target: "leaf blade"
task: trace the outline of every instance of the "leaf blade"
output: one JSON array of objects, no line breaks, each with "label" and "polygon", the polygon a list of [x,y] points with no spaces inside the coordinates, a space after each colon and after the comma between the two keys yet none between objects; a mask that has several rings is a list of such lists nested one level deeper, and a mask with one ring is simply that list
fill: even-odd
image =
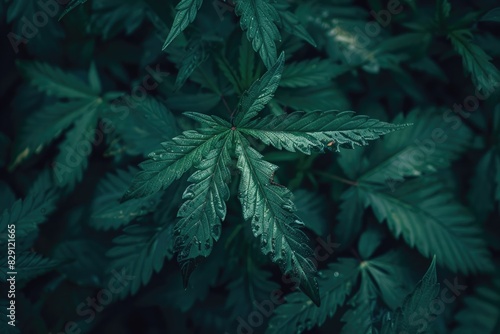
[{"label": "leaf blade", "polygon": [[238,105],[238,112],[235,117],[234,124],[237,126],[244,126],[250,119],[254,117],[270,102],[273,97],[275,92],[278,87],[284,65],[284,53],[282,52],[279,58],[274,64],[261,78],[254,82],[250,88],[243,93]]},{"label": "leaf blade", "polygon": [[163,148],[149,154],[149,160],[144,161],[139,165],[142,169],[135,177],[132,184],[120,201],[147,196],[167,187],[184,173],[192,167],[195,161],[199,161],[209,152],[213,145],[229,131],[221,132],[214,131],[206,133],[201,133],[193,130],[189,130],[167,142],[162,143]]},{"label": "leaf blade", "polygon": [[186,29],[189,24],[193,22],[196,17],[196,15],[202,4],[204,0],[181,0],[176,7],[177,12],[174,21],[167,37],[162,47],[162,50],[165,50],[171,43],[182,31]]},{"label": "leaf blade", "polygon": [[242,173],[239,188],[239,197],[243,210],[243,215],[246,220],[251,222],[254,237],[260,237],[261,250],[266,255],[271,254],[271,260],[279,265],[284,274],[290,274],[298,279],[300,288],[315,304],[320,305],[317,281],[314,275],[316,269],[310,259],[312,251],[306,243],[308,237],[299,229],[305,225],[294,213],[291,191],[287,189],[270,183],[272,176],[270,172],[277,170],[275,166],[263,160],[260,154],[248,145],[246,139],[239,135],[236,153],[238,158],[237,167]]},{"label": "leaf blade", "polygon": [[240,23],[242,30],[246,31],[247,38],[252,44],[254,50],[259,53],[263,61],[267,68],[271,68],[276,61],[277,57],[277,50],[275,40],[280,40],[281,38],[276,24],[279,20],[279,15],[275,8],[266,0],[237,0],[235,10],[236,15],[240,16]]},{"label": "leaf blade", "polygon": [[179,209],[177,217],[181,218],[174,227],[174,232],[177,236],[175,240],[175,250],[178,254],[177,260],[181,265],[185,281],[186,283],[199,258],[208,257],[212,251],[213,243],[219,240],[221,231],[221,223],[226,217],[226,207],[225,203],[228,199],[230,194],[228,186],[231,177],[228,165],[230,161],[230,146],[232,142],[233,133],[229,133],[224,136],[196,167],[197,171],[187,180],[191,183],[186,189],[183,195],[185,201]]}]

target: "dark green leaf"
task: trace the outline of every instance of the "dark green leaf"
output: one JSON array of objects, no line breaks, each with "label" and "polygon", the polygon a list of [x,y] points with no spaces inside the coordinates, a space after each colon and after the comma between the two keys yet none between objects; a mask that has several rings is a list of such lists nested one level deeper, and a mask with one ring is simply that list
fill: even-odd
[{"label": "dark green leaf", "polygon": [[240,23],[241,27],[246,33],[248,39],[252,44],[254,50],[259,53],[263,61],[267,68],[271,68],[275,63],[277,59],[277,49],[275,41],[281,39],[276,23],[280,20],[278,13],[272,4],[267,0],[237,0],[235,10],[236,14],[240,17]]}]

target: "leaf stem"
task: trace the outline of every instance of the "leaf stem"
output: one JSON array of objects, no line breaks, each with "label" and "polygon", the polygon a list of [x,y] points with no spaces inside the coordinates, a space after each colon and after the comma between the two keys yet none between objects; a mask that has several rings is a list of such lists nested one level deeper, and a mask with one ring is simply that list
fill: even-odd
[{"label": "leaf stem", "polygon": [[320,172],[316,171],[315,174],[322,176],[326,178],[341,182],[342,183],[347,184],[353,186],[358,186],[358,182],[357,181],[353,181],[340,177],[336,175],[329,174],[324,172]]},{"label": "leaf stem", "polygon": [[226,109],[231,116],[232,114],[232,113],[231,109],[230,109],[228,104],[223,94],[221,94],[220,97],[222,101],[226,108]]}]

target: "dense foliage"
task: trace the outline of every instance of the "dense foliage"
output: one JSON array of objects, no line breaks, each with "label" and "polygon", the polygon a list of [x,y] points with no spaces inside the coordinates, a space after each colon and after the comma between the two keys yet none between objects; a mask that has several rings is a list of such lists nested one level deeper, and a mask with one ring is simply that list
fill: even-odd
[{"label": "dense foliage", "polygon": [[[337,0],[174,0],[0,0],[0,25],[3,32],[0,91],[2,112],[0,130],[0,219],[1,333],[340,333],[345,334],[500,333],[499,219],[500,215],[500,10],[495,1]],[[10,277],[15,269],[15,289]]]}]

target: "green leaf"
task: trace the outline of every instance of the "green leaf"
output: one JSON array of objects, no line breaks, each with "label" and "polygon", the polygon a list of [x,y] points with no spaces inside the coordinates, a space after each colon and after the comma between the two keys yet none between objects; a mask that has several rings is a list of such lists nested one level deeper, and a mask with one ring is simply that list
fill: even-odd
[{"label": "green leaf", "polygon": [[453,197],[434,176],[407,181],[393,192],[388,191],[383,188],[367,187],[360,187],[359,192],[365,203],[371,206],[373,211],[379,222],[386,220],[389,228],[397,239],[402,235],[407,244],[411,247],[416,247],[423,256],[430,257],[436,255],[440,264],[447,267],[454,272],[472,274],[491,270],[492,266],[489,252],[481,235],[481,231],[475,223],[474,217],[461,205]]},{"label": "green leaf", "polygon": [[470,31],[464,29],[462,30],[456,30],[448,33],[448,36],[455,50],[459,53],[462,58],[464,68],[471,74],[472,82],[479,91],[493,92],[500,82],[500,73],[493,63],[491,63],[491,57],[485,53],[485,51],[472,42],[472,35]]},{"label": "green leaf", "polygon": [[183,59],[178,73],[176,79],[174,86],[174,90],[179,90],[184,84],[189,77],[199,66],[202,63],[207,59],[208,55],[207,55],[203,46],[201,43],[197,43],[194,45],[190,46],[187,53]]},{"label": "green leaf", "polygon": [[71,189],[77,182],[82,181],[83,173],[88,164],[88,158],[93,150],[94,142],[94,134],[97,124],[97,110],[90,110],[74,122],[74,127],[68,132],[64,141],[60,147],[60,151],[53,165],[57,183],[60,187],[69,186]]},{"label": "green leaf", "polygon": [[18,66],[24,75],[29,78],[31,83],[41,90],[48,94],[61,98],[97,98],[100,92],[92,88],[86,83],[74,75],[65,72],[59,68],[44,63],[34,62],[18,62]]},{"label": "green leaf", "polygon": [[225,308],[231,313],[231,319],[235,319],[239,316],[246,314],[250,314],[256,308],[255,304],[263,301],[269,299],[273,292],[280,291],[280,286],[272,280],[272,276],[270,272],[260,269],[249,256],[243,268],[238,267],[238,272],[241,273],[236,279],[227,284],[227,288],[229,291],[225,304]]},{"label": "green leaf", "polygon": [[112,259],[111,268],[120,272],[123,270],[128,275],[133,277],[131,281],[118,293],[122,298],[130,294],[132,295],[136,294],[140,287],[147,284],[151,278],[154,272],[159,272],[163,266],[165,258],[172,258],[173,254],[173,237],[172,224],[166,224],[163,226],[156,226],[134,225],[128,226],[123,230],[123,234],[113,239],[114,247],[109,250],[106,255]]},{"label": "green leaf", "polygon": [[329,82],[325,83],[303,88],[283,88],[278,90],[274,98],[278,103],[286,108],[290,108],[297,111],[301,111],[312,112],[320,110],[346,110],[350,109],[350,104],[347,98],[341,90],[332,83]]},{"label": "green leaf", "polygon": [[217,131],[213,131],[205,133],[201,133],[193,130],[189,130],[167,142],[162,143],[162,148],[153,152],[148,155],[149,159],[143,162],[139,165],[142,170],[135,177],[132,184],[123,197],[122,201],[134,198],[138,198],[150,195],[162,189],[166,188],[174,181],[179,178],[197,162],[201,160],[213,147],[220,139],[227,135],[227,132]]},{"label": "green leaf", "polygon": [[315,305],[305,296],[299,292],[295,292],[285,297],[286,302],[277,308],[274,315],[270,320],[266,334],[281,333],[297,333],[299,334],[316,326],[320,326],[325,322],[328,317],[332,318],[337,309],[342,306],[345,302],[357,280],[359,272],[359,262],[354,259],[339,258],[336,263],[329,264],[328,268],[321,273],[319,280],[319,292],[322,303],[319,307]]},{"label": "green leaf", "polygon": [[449,0],[437,0],[436,3],[437,8],[436,9],[436,19],[440,24],[444,24],[447,18],[449,18],[451,10],[451,4],[447,1]]},{"label": "green leaf", "polygon": [[343,315],[341,319],[345,324],[342,328],[341,334],[352,334],[350,333],[369,334],[375,332],[374,314],[377,308],[377,292],[374,283],[370,277],[367,270],[361,270],[360,277],[361,275],[361,281],[359,290],[353,295],[347,303],[350,307]]},{"label": "green leaf", "polygon": [[318,287],[315,276],[316,269],[310,259],[312,251],[306,243],[308,237],[299,229],[305,225],[294,213],[295,209],[292,200],[292,193],[284,187],[271,183],[273,173],[277,167],[263,160],[261,155],[252,148],[248,146],[248,142],[240,135],[236,149],[236,154],[238,158],[237,167],[242,172],[238,196],[242,205],[244,218],[251,223],[253,233],[255,237],[260,237],[260,244],[262,252],[266,255],[270,255],[273,262],[277,263],[284,274],[288,274],[296,278],[302,291],[316,304],[320,304],[318,292]]},{"label": "green leaf", "polygon": [[365,208],[364,204],[361,200],[358,187],[352,187],[341,195],[341,199],[340,210],[337,216],[338,224],[334,226],[337,239],[342,246],[345,247],[351,243],[358,235],[363,225],[363,215]]},{"label": "green leaf", "polygon": [[[132,106],[129,110],[130,114],[123,120],[117,119],[113,122],[117,127],[124,142],[124,148],[130,155],[147,155],[154,147],[159,147],[161,142],[166,141],[181,133],[178,129],[176,118],[170,110],[166,108],[164,104],[154,98],[148,97],[143,101],[139,102],[129,101]],[[109,112],[104,116],[109,116]]]},{"label": "green leaf", "polygon": [[107,248],[101,243],[97,241],[95,237],[81,238],[81,236],[77,239],[63,240],[56,245],[52,252],[52,258],[58,260],[64,264],[57,269],[62,274],[63,278],[80,285],[102,288],[107,282],[105,275],[105,271],[109,268],[109,260],[105,255]]},{"label": "green leaf", "polygon": [[110,173],[101,180],[98,185],[96,194],[92,206],[93,207],[92,214],[89,224],[95,229],[102,230],[116,229],[131,222],[133,220],[140,217],[154,209],[159,201],[159,196],[153,196],[130,200],[125,203],[119,203],[120,198],[127,189],[131,180],[138,170],[130,168],[129,170],[118,170],[114,173]]},{"label": "green leaf", "polygon": [[371,259],[375,253],[381,245],[384,238],[384,234],[379,226],[368,225],[367,227],[360,236],[358,243],[358,249],[359,257],[364,260]]},{"label": "green leaf", "polygon": [[334,64],[328,60],[322,60],[318,58],[311,59],[293,63],[285,66],[282,75],[280,86],[293,88],[300,87],[305,87],[318,85],[328,81],[337,76],[342,74],[349,69],[344,66]]},{"label": "green leaf", "polygon": [[354,112],[350,111],[338,112],[333,111],[303,112],[299,111],[278,116],[271,115],[252,121],[239,130],[261,140],[266,144],[271,145],[279,149],[285,149],[292,152],[298,151],[307,154],[329,148],[335,148],[338,152],[340,147],[351,147],[367,145],[369,140],[378,139],[380,136],[407,126],[406,124],[396,125],[383,122],[361,115],[354,116]]},{"label": "green leaf", "polygon": [[472,139],[472,132],[464,125],[457,129],[450,129],[443,121],[443,114],[449,115],[448,111],[431,109],[427,110],[414,109],[406,117],[400,113],[392,122],[397,123],[412,123],[411,127],[406,128],[395,134],[386,136],[383,141],[378,142],[373,145],[371,153],[367,158],[369,164],[359,172],[361,174],[356,176],[359,181],[370,183],[371,182],[384,183],[401,181],[406,177],[419,176],[425,173],[431,173],[449,167],[450,163],[468,148]]},{"label": "green leaf", "polygon": [[358,248],[362,261],[359,265],[361,273],[361,280],[360,287],[356,294],[350,299],[348,303],[350,307],[342,317],[342,321],[346,323],[342,329],[342,334],[359,333],[371,333],[375,331],[378,326],[377,313],[381,312],[377,302],[379,298],[392,309],[396,309],[402,302],[405,295],[410,289],[408,285],[411,279],[411,275],[406,267],[407,255],[398,250],[393,250],[374,258],[372,256],[382,243],[383,239],[383,233],[378,229],[371,228],[365,231],[360,238]]},{"label": "green leaf", "polygon": [[342,333],[372,333],[377,327],[377,314],[380,309],[378,306],[378,300],[381,299],[392,309],[396,309],[401,303],[405,295],[410,289],[407,285],[411,279],[411,275],[406,267],[407,255],[402,252],[394,249],[377,257],[373,257],[377,249],[381,246],[384,235],[380,229],[373,228],[369,228],[360,236],[358,247],[359,253],[362,259],[359,265],[361,280],[359,290],[350,299],[348,303],[350,307],[340,319],[346,323],[342,329]]},{"label": "green leaf", "polygon": [[196,17],[197,12],[201,6],[204,0],[181,0],[176,7],[177,12],[174,21],[167,37],[161,50],[165,50],[174,39],[192,22],[193,22]]},{"label": "green leaf", "polygon": [[195,112],[185,112],[183,115],[194,120],[198,122],[203,125],[205,130],[212,129],[218,131],[222,130],[225,128],[230,128],[231,124],[227,121],[217,116],[213,115],[211,116]]},{"label": "green leaf", "polygon": [[266,67],[271,68],[275,64],[277,57],[277,49],[275,41],[281,39],[276,23],[280,20],[278,13],[273,5],[267,0],[237,0],[235,10],[236,15],[240,16],[240,23],[242,30],[246,31],[247,38],[252,44],[253,49],[259,53]]},{"label": "green leaf", "polygon": [[95,104],[95,100],[84,99],[67,102],[62,102],[51,105],[44,108],[30,117],[24,126],[20,135],[15,144],[14,154],[14,158],[9,168],[12,169],[19,165],[20,163],[33,154],[38,154],[43,150],[45,146],[58,137],[77,120],[82,117],[83,113],[91,112],[91,107]]},{"label": "green leaf", "polygon": [[101,92],[102,90],[101,80],[100,80],[99,76],[95,62],[92,62],[90,66],[88,77],[88,79],[90,86],[93,90],[97,92]]},{"label": "green leaf", "polygon": [[297,215],[300,217],[308,217],[305,222],[306,226],[319,236],[323,236],[328,233],[329,225],[328,219],[326,213],[327,202],[325,198],[319,197],[316,193],[303,189],[299,189],[294,192],[295,204],[297,208]]},{"label": "green leaf", "polygon": [[102,39],[107,40],[122,33],[130,34],[139,28],[139,27],[151,10],[146,1],[138,0],[94,0],[90,3],[92,4],[91,27],[91,32],[100,35]]},{"label": "green leaf", "polygon": [[244,126],[254,117],[270,102],[273,97],[275,92],[278,87],[284,65],[284,53],[281,53],[279,58],[274,64],[259,80],[255,81],[249,89],[243,93],[238,105],[238,112],[236,115],[234,122],[237,126]]},{"label": "green leaf", "polygon": [[[372,282],[373,288],[385,303],[392,309],[396,309],[403,301],[404,296],[408,289],[407,285],[408,281],[411,277],[406,268],[407,262],[403,252],[399,250],[392,250],[384,254],[361,262],[360,267],[367,272],[367,276]],[[371,242],[373,244],[373,240],[364,240],[365,232],[360,239],[359,246],[360,254],[363,246],[369,247],[373,245],[363,245],[363,243]]]},{"label": "green leaf", "polygon": [[464,300],[464,308],[455,314],[455,318],[459,325],[453,330],[452,334],[466,334],[475,332],[484,333],[495,333],[498,327],[500,316],[500,279],[497,277],[488,282],[477,284],[475,285],[473,294],[466,296]]},{"label": "green leaf", "polygon": [[242,94],[242,89],[240,83],[242,80],[238,75],[232,65],[227,59],[223,51],[222,50],[221,54],[216,54],[215,57],[216,62],[219,68],[231,84],[238,94]]},{"label": "green leaf", "polygon": [[[56,208],[57,193],[50,182],[49,173],[43,173],[34,184],[27,195],[23,200],[19,199],[8,209],[4,210],[0,216],[0,235],[6,235],[8,225],[14,224],[16,231],[16,238],[22,238],[33,232],[37,232],[38,225],[44,222],[49,214]],[[6,240],[7,238],[1,238],[0,240]]]},{"label": "green leaf", "polygon": [[492,9],[482,16],[479,20],[479,21],[494,22],[500,22],[500,7],[499,7]]},{"label": "green leaf", "polygon": [[211,253],[214,241],[219,241],[221,230],[221,223],[226,217],[226,203],[230,193],[227,185],[230,181],[231,177],[228,165],[231,161],[230,152],[233,133],[228,133],[218,141],[217,145],[196,166],[197,171],[187,180],[193,183],[187,187],[183,195],[184,202],[178,212],[179,221],[175,226],[174,230],[176,235],[175,244],[175,250],[178,254],[177,260],[181,264],[186,282],[194,267],[193,263],[186,264],[186,262],[194,262],[201,257],[208,257]]},{"label": "green leaf", "polygon": [[436,298],[439,292],[439,283],[437,283],[437,278],[435,265],[436,259],[434,255],[431,265],[421,280],[417,285],[411,294],[408,295],[400,308],[395,312],[393,320],[385,323],[382,332],[387,334],[392,333],[416,333],[421,332],[421,328],[415,328],[415,324],[420,327],[420,322],[414,322],[414,315],[419,313],[422,309],[426,311],[430,309],[431,302]]},{"label": "green leaf", "polygon": [[288,2],[284,0],[281,1],[273,2],[273,4],[277,10],[278,14],[279,14],[281,27],[287,32],[292,35],[296,36],[304,40],[313,46],[317,47],[316,43],[313,38],[304,27],[294,13],[288,10],[289,6]]}]

